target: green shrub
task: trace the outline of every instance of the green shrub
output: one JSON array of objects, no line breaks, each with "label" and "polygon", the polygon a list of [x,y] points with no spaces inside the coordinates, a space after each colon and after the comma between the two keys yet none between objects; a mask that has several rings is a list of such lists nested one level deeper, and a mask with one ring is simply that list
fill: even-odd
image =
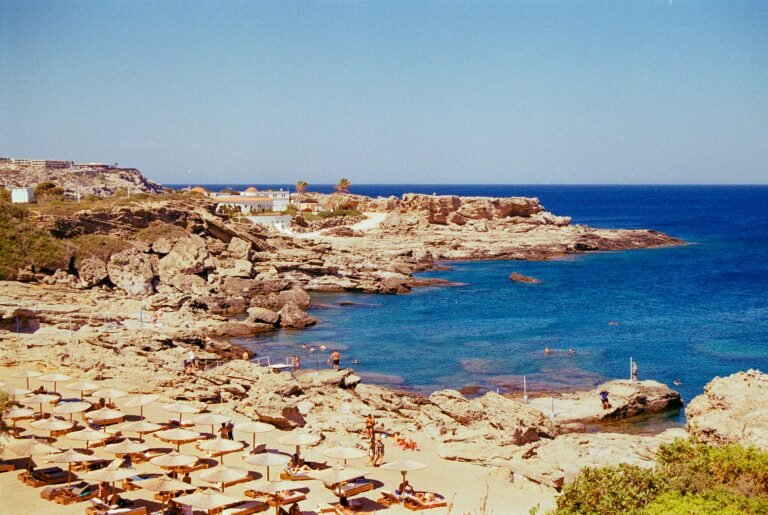
[{"label": "green shrub", "polygon": [[643,509],[642,513],[649,515],[679,515],[702,514],[735,515],[748,514],[761,514],[768,513],[768,498],[761,496],[750,498],[735,493],[722,488],[720,489],[713,489],[685,495],[678,492],[668,492],[660,495]]},{"label": "green shrub", "polygon": [[655,499],[658,494],[664,491],[667,480],[664,476],[650,469],[628,464],[620,464],[616,466],[598,467],[587,467],[581,470],[573,483],[566,485],[561,496],[557,498],[557,513],[570,514],[595,514],[638,513],[640,509]]},{"label": "green shrub", "polygon": [[62,199],[64,196],[64,191],[62,188],[51,182],[40,182],[35,187],[35,198],[39,201]]},{"label": "green shrub", "polygon": [[54,270],[68,267],[71,252],[70,244],[56,239],[49,233],[35,226],[29,218],[29,213],[26,208],[7,203],[0,203],[0,279],[7,280],[12,280],[16,278],[18,270],[31,265],[37,269]]},{"label": "green shrub", "polygon": [[107,262],[111,255],[121,252],[131,247],[131,244],[123,239],[111,236],[94,234],[89,234],[76,237],[72,240],[75,250],[75,257],[78,262],[90,257],[97,257]]},{"label": "green shrub", "polygon": [[136,235],[136,239],[142,241],[149,243],[152,243],[162,238],[166,238],[170,239],[179,238],[184,236],[188,233],[183,227],[158,221],[153,222],[147,227],[139,231]]}]

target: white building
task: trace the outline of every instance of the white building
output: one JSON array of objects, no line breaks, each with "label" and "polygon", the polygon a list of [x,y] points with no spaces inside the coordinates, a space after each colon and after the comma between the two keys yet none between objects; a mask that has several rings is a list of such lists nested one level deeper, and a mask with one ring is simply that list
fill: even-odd
[{"label": "white building", "polygon": [[254,187],[250,187],[242,192],[242,196],[249,197],[267,197],[273,200],[271,210],[278,212],[282,212],[286,211],[290,203],[290,192],[281,188],[280,190],[258,190]]},{"label": "white building", "polygon": [[31,203],[35,202],[34,188],[13,188],[11,193],[12,203]]},{"label": "white building", "polygon": [[228,196],[219,196],[215,197],[218,212],[224,206],[235,208],[244,214],[268,211],[273,211],[273,200],[267,196],[237,195],[232,195]]},{"label": "white building", "polygon": [[247,218],[254,223],[260,224],[266,227],[273,227],[282,232],[289,232],[291,228],[292,215],[261,215],[259,216],[251,216]]}]

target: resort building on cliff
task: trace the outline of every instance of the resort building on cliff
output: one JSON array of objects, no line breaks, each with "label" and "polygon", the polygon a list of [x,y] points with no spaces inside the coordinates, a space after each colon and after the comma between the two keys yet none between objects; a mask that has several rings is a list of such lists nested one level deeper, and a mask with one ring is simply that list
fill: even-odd
[{"label": "resort building on cliff", "polygon": [[243,195],[229,195],[225,196],[217,196],[215,199],[217,206],[217,211],[221,211],[224,208],[234,209],[244,214],[256,213],[269,211],[273,211],[273,202],[272,198],[265,196]]}]

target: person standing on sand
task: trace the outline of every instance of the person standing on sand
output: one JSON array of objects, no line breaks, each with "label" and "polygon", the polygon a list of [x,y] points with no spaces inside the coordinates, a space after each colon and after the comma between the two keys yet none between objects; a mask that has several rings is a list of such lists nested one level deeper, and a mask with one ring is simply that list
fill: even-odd
[{"label": "person standing on sand", "polygon": [[376,467],[380,466],[383,461],[385,450],[383,439],[380,437],[376,439],[374,455],[373,466]]},{"label": "person standing on sand", "polygon": [[375,420],[372,414],[369,414],[366,419],[365,425],[366,433],[366,438],[371,441],[374,437]]},{"label": "person standing on sand", "polygon": [[331,360],[333,364],[333,368],[335,372],[339,370],[340,360],[340,354],[338,350],[334,349],[334,350],[331,355]]},{"label": "person standing on sand", "polygon": [[632,379],[635,382],[639,381],[638,380],[638,370],[637,363],[638,362],[634,361],[632,363],[632,367],[631,371]]}]

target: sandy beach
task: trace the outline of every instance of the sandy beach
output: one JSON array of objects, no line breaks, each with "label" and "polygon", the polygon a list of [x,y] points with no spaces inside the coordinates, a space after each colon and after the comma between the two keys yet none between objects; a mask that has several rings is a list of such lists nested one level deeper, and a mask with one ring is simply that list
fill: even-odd
[{"label": "sandy beach", "polygon": [[[435,442],[425,434],[415,433],[410,436],[418,443],[419,451],[405,451],[394,445],[392,438],[385,440],[385,463],[402,459],[416,460],[428,465],[425,469],[409,473],[408,479],[417,490],[427,490],[441,493],[448,502],[448,507],[431,509],[430,513],[480,513],[484,503],[487,513],[526,513],[537,504],[545,508],[553,506],[555,491],[521,478],[510,481],[509,472],[500,469],[444,460],[438,457]],[[39,497],[42,488],[34,488],[23,484],[17,477],[18,471],[0,473],[0,496],[3,500],[0,512],[10,514],[83,513],[89,502],[63,506]],[[367,478],[376,481],[376,489],[352,498],[361,506],[361,512],[410,513],[398,504],[388,507],[376,503],[381,490],[394,490],[400,482],[400,473],[372,467],[367,457],[349,461],[348,466],[364,470]],[[308,489],[307,498],[299,504],[303,514],[317,513],[323,505],[337,500],[333,493],[316,480],[297,482],[297,488]],[[264,480],[265,468],[247,464],[242,460],[250,451],[251,435],[235,431],[234,439],[248,443],[243,450],[224,456],[226,466],[250,470],[256,481]],[[277,442],[288,431],[275,430],[257,435],[257,444],[266,444],[268,451],[290,454],[293,448]],[[166,423],[174,415],[161,409],[164,403],[173,401],[169,398],[163,398],[144,407],[144,416],[149,422]],[[151,512],[161,508],[149,491],[141,489],[119,493],[123,497],[146,505]],[[325,457],[321,452],[330,446],[321,442],[316,446],[301,449],[303,457],[309,461],[326,462],[331,466],[337,466],[337,461]],[[6,387],[25,387],[25,379],[10,377],[20,368],[4,367],[0,369],[0,380],[6,383]],[[231,415],[236,425],[249,420],[234,412],[232,402],[208,406],[211,412]],[[30,420],[20,421],[19,438],[45,437],[47,432],[30,428]],[[74,382],[79,374],[74,370],[44,370],[40,372],[61,372],[76,378],[58,385],[65,398],[77,398],[76,392],[61,388],[68,382]],[[52,444],[62,449],[83,449],[82,443],[60,436]],[[252,482],[245,482],[226,488],[226,493],[245,500],[244,493]],[[164,472],[161,468],[148,462],[134,465],[137,474],[147,473],[158,474]],[[152,448],[171,450],[172,446],[148,434],[145,441]],[[213,486],[200,479],[201,470],[191,473],[192,485],[204,488]],[[191,443],[181,445],[181,454],[205,455]],[[93,450],[95,456],[111,460],[115,456],[100,447]],[[139,419],[139,409],[124,409],[127,421]],[[17,460],[8,449],[6,437],[5,460],[23,465],[24,460]],[[200,425],[189,428],[203,433],[204,438],[210,434],[210,426]],[[107,380],[102,385],[128,389],[127,385]],[[282,467],[272,467],[270,479],[275,479]],[[132,396],[115,399],[118,409]],[[34,460],[39,467],[47,464],[41,457]],[[41,384],[33,378],[31,387],[35,388]],[[359,447],[364,447],[364,441],[360,438]],[[51,406],[45,406],[44,411],[50,411]],[[74,420],[83,421],[78,414]]]}]

